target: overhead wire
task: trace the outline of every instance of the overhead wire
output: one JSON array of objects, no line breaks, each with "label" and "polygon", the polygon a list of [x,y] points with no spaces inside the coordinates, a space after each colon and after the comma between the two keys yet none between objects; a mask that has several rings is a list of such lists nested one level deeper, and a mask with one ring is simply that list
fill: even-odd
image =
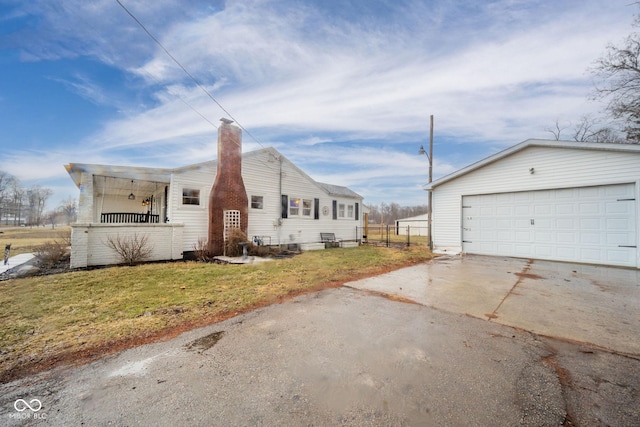
[{"label": "overhead wire", "polygon": [[[250,132],[227,110],[223,106],[186,68],[171,53],[144,25],[120,0],[115,0],[120,6],[143,30],[173,61],[179,67],[183,70],[183,71],[196,85],[202,91],[232,120],[248,135],[263,148],[267,148]],[[207,119],[199,112],[194,108],[183,100],[183,101],[208,122],[217,128],[212,122]]]},{"label": "overhead wire", "polygon": [[[119,0],[115,0],[121,7],[144,31],[186,74],[205,94],[229,116],[229,118],[235,121],[237,125],[259,145],[264,149],[267,148],[252,134],[229,112],[215,99],[211,93],[204,88],[199,82],[169,51],[144,25],[132,12],[128,10],[124,4]],[[216,129],[219,128],[214,124],[201,113],[178,94],[176,95],[188,106]],[[281,177],[282,173],[282,155],[278,153],[275,160],[278,160],[279,166],[278,172]],[[275,171],[274,167],[261,159],[257,159],[260,163],[264,164],[267,168]],[[150,76],[160,84],[159,80],[157,79],[149,73]],[[239,141],[234,144],[240,145]]]}]

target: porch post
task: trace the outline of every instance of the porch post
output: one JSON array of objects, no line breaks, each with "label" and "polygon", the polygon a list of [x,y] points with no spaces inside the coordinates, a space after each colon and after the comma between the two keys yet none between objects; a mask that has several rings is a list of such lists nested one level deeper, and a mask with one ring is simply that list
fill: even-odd
[{"label": "porch post", "polygon": [[77,223],[91,223],[95,222],[94,215],[94,197],[93,174],[82,172],[78,208]]}]

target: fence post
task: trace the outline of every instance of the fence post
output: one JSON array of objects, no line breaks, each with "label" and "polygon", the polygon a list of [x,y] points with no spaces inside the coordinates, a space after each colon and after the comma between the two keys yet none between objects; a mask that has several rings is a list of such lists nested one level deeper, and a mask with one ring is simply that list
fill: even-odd
[{"label": "fence post", "polygon": [[390,225],[387,225],[386,228],[386,247],[390,247]]},{"label": "fence post", "polygon": [[407,225],[407,242],[406,244],[408,248],[410,245],[410,225]]}]

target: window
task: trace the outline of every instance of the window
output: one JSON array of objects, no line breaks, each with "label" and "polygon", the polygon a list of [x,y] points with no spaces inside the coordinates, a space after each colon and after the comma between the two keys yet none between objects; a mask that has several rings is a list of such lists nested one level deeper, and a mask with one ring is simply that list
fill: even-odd
[{"label": "window", "polygon": [[300,199],[298,198],[290,198],[289,203],[289,213],[290,215],[295,216],[299,215],[300,207]]},{"label": "window", "polygon": [[251,208],[254,209],[263,209],[263,196],[258,196],[252,195],[251,198]]},{"label": "window", "polygon": [[304,199],[303,202],[303,216],[307,216],[309,217],[311,216],[312,208],[312,200],[308,199]]},{"label": "window", "polygon": [[302,199],[293,197],[289,199],[289,216],[300,216],[311,217],[313,208],[313,199]]},{"label": "window", "polygon": [[200,205],[200,190],[196,189],[191,189],[185,188],[183,189],[182,204],[185,205]]},{"label": "window", "polygon": [[348,219],[354,218],[354,213],[355,209],[353,204],[349,204],[339,203],[338,206],[338,218],[344,219],[345,218],[350,218]]}]

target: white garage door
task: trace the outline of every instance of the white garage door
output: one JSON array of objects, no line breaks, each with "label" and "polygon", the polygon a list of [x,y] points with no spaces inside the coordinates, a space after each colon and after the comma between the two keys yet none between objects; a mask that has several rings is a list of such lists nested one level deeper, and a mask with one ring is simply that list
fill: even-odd
[{"label": "white garage door", "polygon": [[463,196],[462,217],[463,252],[476,254],[497,255],[636,267],[637,244],[636,239],[637,216],[634,184],[615,185],[496,194]]}]

